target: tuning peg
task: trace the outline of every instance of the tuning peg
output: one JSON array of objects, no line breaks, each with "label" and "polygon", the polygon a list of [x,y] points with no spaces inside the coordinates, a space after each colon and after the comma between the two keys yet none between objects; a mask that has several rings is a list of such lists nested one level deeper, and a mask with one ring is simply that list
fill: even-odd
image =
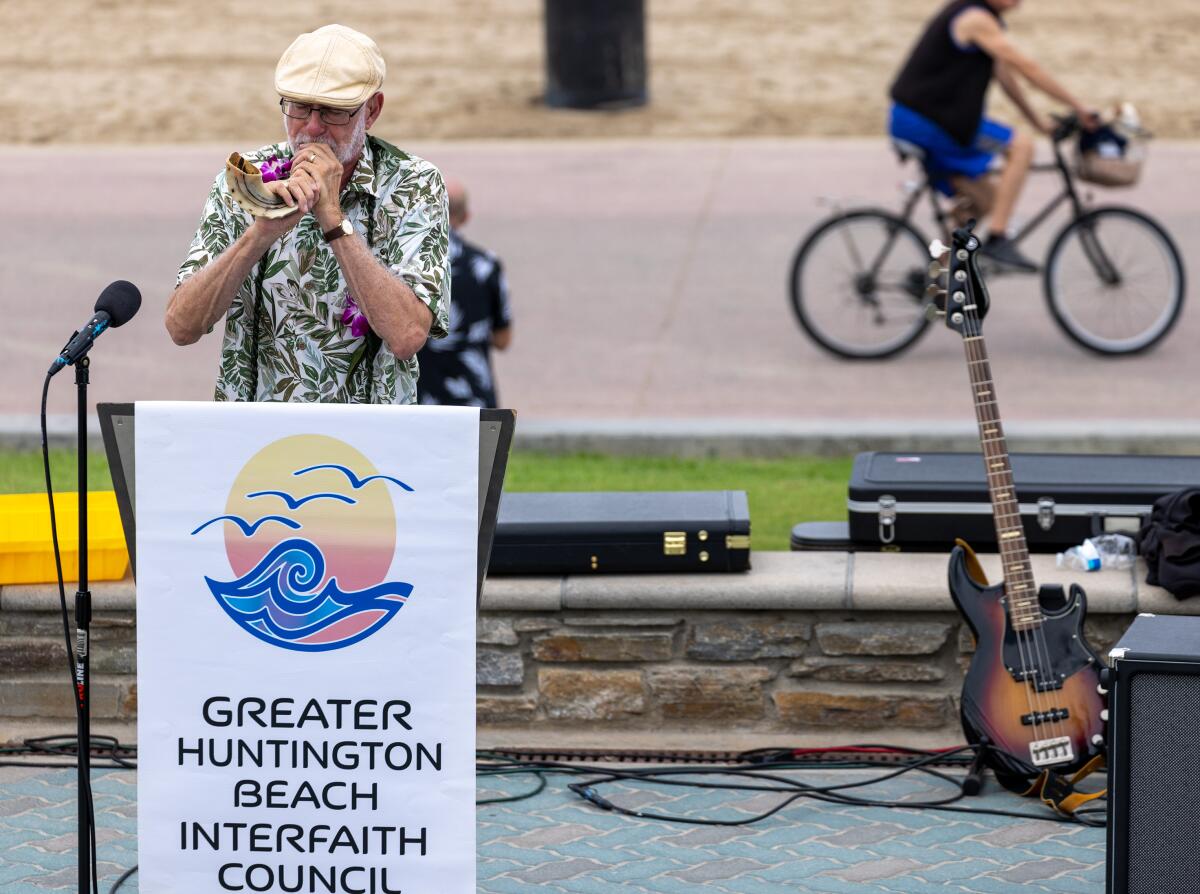
[{"label": "tuning peg", "polygon": [[936,283],[931,283],[927,286],[925,294],[930,299],[937,299],[947,295],[947,290],[941,287]]},{"label": "tuning peg", "polygon": [[933,303],[930,303],[926,305],[924,313],[927,320],[931,322],[938,318],[945,317],[946,313],[944,310],[940,310],[937,305]]},{"label": "tuning peg", "polygon": [[937,280],[948,273],[948,269],[935,260],[930,265],[928,269],[928,277],[932,280]]},{"label": "tuning peg", "polygon": [[945,245],[938,239],[934,239],[931,243],[929,247],[930,256],[936,260],[940,259],[949,253],[950,247]]}]

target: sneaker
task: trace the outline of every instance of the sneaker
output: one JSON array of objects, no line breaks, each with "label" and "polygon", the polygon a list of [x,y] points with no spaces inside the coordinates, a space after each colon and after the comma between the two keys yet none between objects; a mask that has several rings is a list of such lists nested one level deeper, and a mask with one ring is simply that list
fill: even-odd
[{"label": "sneaker", "polygon": [[1007,237],[991,235],[980,249],[980,254],[991,261],[1010,270],[1031,273],[1036,273],[1038,269],[1037,265],[1021,254]]}]

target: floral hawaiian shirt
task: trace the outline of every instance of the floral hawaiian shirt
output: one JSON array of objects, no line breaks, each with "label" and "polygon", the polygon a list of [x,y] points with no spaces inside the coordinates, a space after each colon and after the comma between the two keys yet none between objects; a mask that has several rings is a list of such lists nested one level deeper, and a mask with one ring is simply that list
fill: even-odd
[{"label": "floral hawaiian shirt", "polygon": [[[225,318],[225,331],[215,395],[217,401],[283,401],[411,404],[416,399],[417,359],[401,360],[365,325],[330,246],[324,240],[315,216],[310,214],[269,249],[239,290]],[[369,135],[361,157],[341,197],[341,209],[381,263],[402,278],[433,314],[430,336],[439,339],[447,334],[450,292],[446,195],[441,173],[431,164]],[[251,225],[254,219],[240,208],[226,187],[223,171],[215,180],[204,209],[203,218],[176,280],[178,285],[222,253]],[[287,144],[282,142],[243,156],[256,165],[271,157],[291,154]]]}]

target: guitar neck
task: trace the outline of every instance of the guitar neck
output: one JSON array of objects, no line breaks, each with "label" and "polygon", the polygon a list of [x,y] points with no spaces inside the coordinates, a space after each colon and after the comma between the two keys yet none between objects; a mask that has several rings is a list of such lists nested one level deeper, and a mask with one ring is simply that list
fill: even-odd
[{"label": "guitar neck", "polygon": [[1016,630],[1025,630],[1041,625],[1042,619],[1015,488],[1010,459],[1001,421],[987,351],[982,335],[977,332],[963,336],[995,528],[1001,557],[1006,593],[1012,625]]}]

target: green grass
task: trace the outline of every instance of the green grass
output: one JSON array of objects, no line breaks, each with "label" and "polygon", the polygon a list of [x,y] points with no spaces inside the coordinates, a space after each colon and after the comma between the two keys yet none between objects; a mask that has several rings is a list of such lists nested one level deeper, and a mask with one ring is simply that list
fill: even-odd
[{"label": "green grass", "polygon": [[[559,491],[746,490],[750,502],[753,548],[761,550],[788,550],[791,527],[801,521],[845,519],[847,487],[852,458],[831,459],[810,457],[735,460],[543,454],[515,451],[508,463],[505,488],[512,491]],[[0,451],[0,493],[29,493],[45,491],[40,451]],[[76,490],[75,451],[63,449],[50,451],[55,491]],[[106,490],[112,487],[104,454],[98,450],[89,452],[89,489]]]},{"label": "green grass", "polygon": [[[45,493],[45,482],[41,451],[37,450],[0,450],[0,493]],[[77,491],[77,451],[73,449],[50,449],[50,459],[53,489],[57,492]],[[88,450],[88,483],[90,491],[111,490],[112,486],[107,461],[102,450]]]},{"label": "green grass", "polygon": [[849,457],[834,459],[808,457],[733,460],[709,459],[636,458],[589,455],[547,455],[532,453],[513,453],[508,464],[505,487],[512,491],[745,490],[748,496],[751,511],[753,548],[760,550],[789,550],[791,526],[801,521],[842,520],[846,518],[847,484],[853,460]]}]

